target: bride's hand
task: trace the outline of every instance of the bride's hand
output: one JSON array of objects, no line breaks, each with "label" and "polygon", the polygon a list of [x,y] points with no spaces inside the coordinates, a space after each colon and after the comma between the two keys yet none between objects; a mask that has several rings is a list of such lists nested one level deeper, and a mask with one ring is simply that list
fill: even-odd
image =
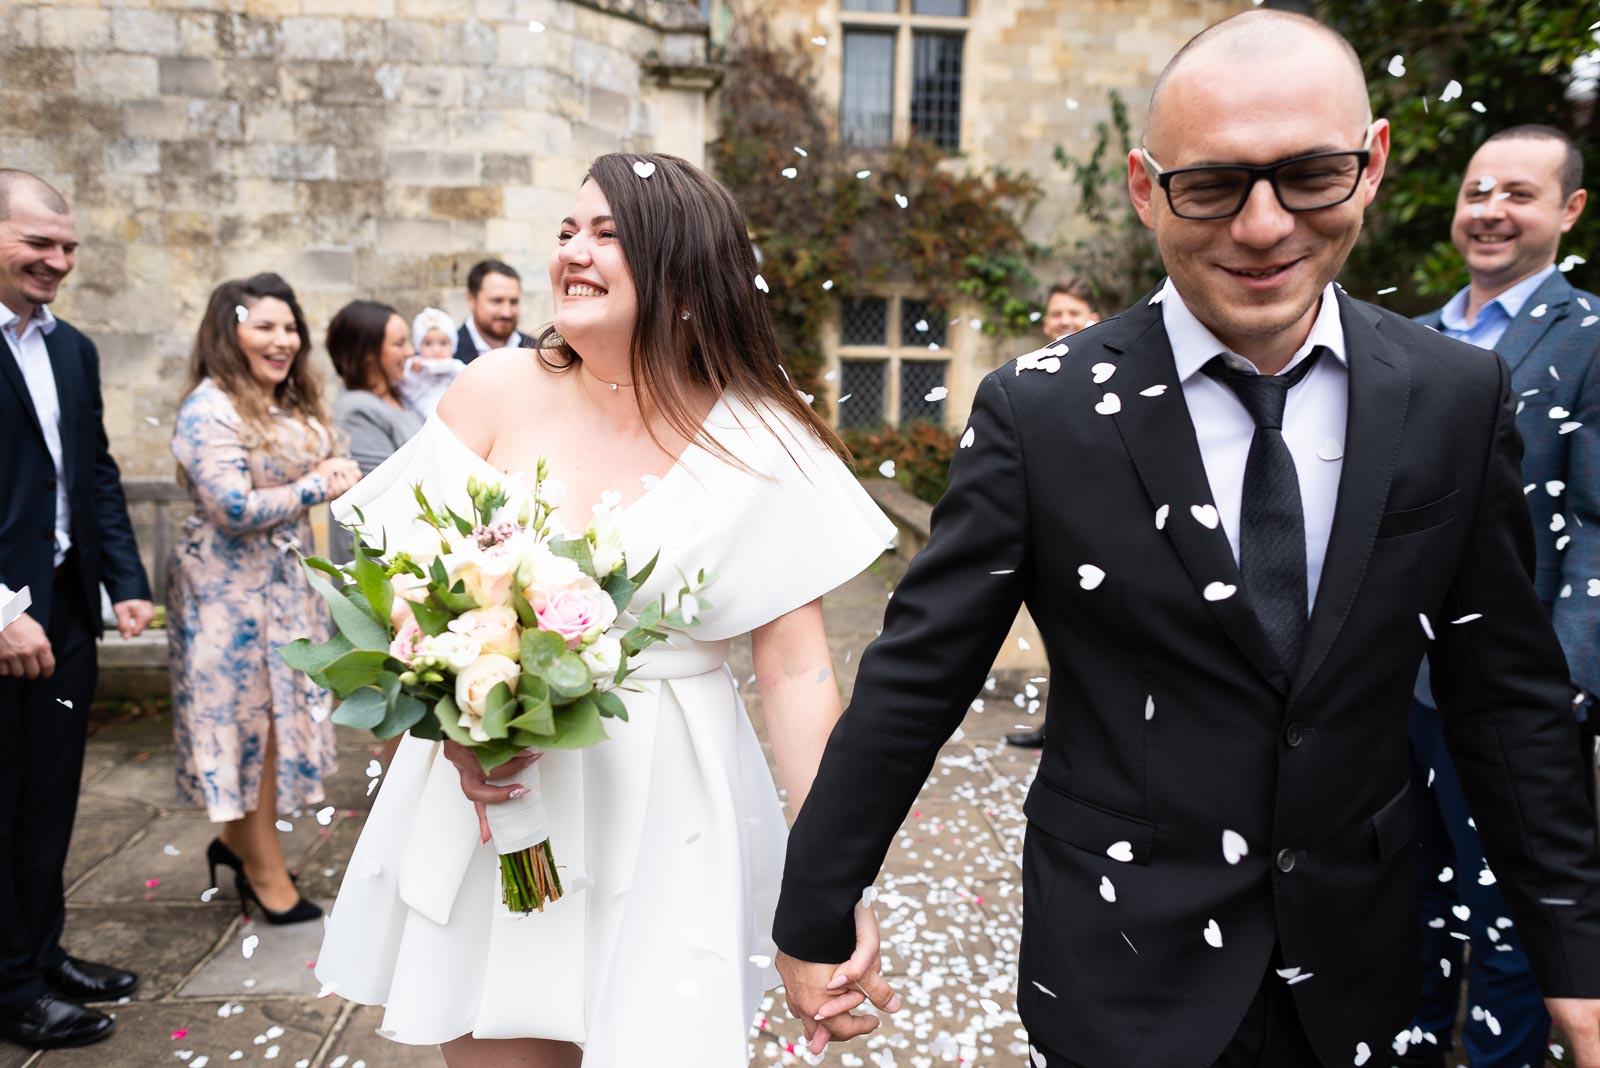
[{"label": "bride's hand", "polygon": [[[447,739],[443,742],[444,754],[457,769],[464,795],[474,802],[479,824],[480,842],[487,843],[491,837],[486,814],[486,804],[501,803],[522,795],[524,788],[516,784],[498,785],[489,781],[472,749]],[[539,760],[543,752],[531,750],[522,753],[496,768],[492,773],[495,778],[503,778],[514,775]]]},{"label": "bride's hand", "polygon": [[[812,1053],[820,1052],[818,1038],[824,1047],[829,1038],[847,1037],[857,1033],[837,1020],[830,1029],[830,1019],[849,1012],[868,1000],[879,1010],[891,1013],[898,1012],[902,1006],[902,1000],[881,975],[880,934],[875,915],[870,904],[858,901],[854,911],[857,943],[851,958],[837,966],[826,988],[838,993],[820,1006],[815,1015],[825,1034],[813,1037]],[[875,1021],[866,1030],[877,1026]]]}]

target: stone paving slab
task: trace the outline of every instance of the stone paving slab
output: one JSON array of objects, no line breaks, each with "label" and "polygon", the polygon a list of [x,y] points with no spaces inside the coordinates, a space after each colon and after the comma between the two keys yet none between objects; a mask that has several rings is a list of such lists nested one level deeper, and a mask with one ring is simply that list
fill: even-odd
[{"label": "stone paving slab", "polygon": [[[261,920],[259,911],[254,911],[252,921],[230,923],[222,945],[178,991],[180,997],[229,997],[246,998],[277,994],[315,997],[321,988],[312,971],[323,939],[324,925],[320,920],[276,927]],[[327,911],[333,902],[312,897]]]},{"label": "stone paving slab", "polygon": [[231,908],[196,905],[142,905],[138,907],[74,907],[70,913],[66,943],[70,951],[91,959],[117,962],[137,969],[141,980],[130,997],[136,1002],[168,999],[201,964],[215,953],[226,931],[238,918]]},{"label": "stone paving slab", "polygon": [[[161,1066],[196,1068],[225,1068],[263,1066],[274,1068],[311,1068],[342,1009],[330,999],[293,998],[253,1001],[166,1002],[117,1006],[117,1034],[105,1042],[82,1049],[43,1052],[28,1068],[49,1068],[157,1068]],[[183,1050],[192,1054],[186,1060],[179,1055]]]}]

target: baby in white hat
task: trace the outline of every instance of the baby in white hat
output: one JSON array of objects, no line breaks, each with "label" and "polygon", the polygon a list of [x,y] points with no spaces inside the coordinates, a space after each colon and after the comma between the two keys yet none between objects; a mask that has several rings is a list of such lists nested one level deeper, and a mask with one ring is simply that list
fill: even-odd
[{"label": "baby in white hat", "polygon": [[412,325],[412,337],[416,355],[407,361],[398,391],[405,404],[427,417],[432,416],[441,398],[465,365],[454,357],[457,326],[450,316],[442,310],[430,306],[416,316]]}]

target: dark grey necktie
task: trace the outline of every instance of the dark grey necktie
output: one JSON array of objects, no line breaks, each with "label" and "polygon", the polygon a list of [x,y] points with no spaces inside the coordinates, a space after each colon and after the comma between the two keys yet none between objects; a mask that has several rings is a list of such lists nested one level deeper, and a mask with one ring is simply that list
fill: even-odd
[{"label": "dark grey necktie", "polygon": [[1281,431],[1288,391],[1308,374],[1324,350],[1320,345],[1289,373],[1269,376],[1231,370],[1220,355],[1206,364],[1204,372],[1233,391],[1256,423],[1244,475],[1240,527],[1240,568],[1245,592],[1287,673],[1292,677],[1298,665],[1308,614],[1308,587],[1304,517],[1296,466]]}]

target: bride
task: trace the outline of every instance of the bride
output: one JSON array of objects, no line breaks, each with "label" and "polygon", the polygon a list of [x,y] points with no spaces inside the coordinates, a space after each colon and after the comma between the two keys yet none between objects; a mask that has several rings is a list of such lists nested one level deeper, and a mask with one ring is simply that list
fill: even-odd
[{"label": "bride", "polygon": [[[405,737],[346,871],[317,964],[317,977],[345,999],[387,1006],[381,1034],[403,1043],[441,1045],[449,1066],[737,1068],[747,1063],[747,1033],[763,992],[777,983],[770,932],[787,831],[773,780],[726,663],[730,639],[749,632],[766,730],[791,809],[800,810],[841,705],[825,637],[820,597],[872,563],[894,531],[841,462],[842,444],[788,383],[761,295],[744,219],[728,191],[675,156],[614,154],[595,159],[549,260],[556,319],[535,350],[501,349],[469,364],[421,432],[334,506],[342,520],[360,510],[368,541],[404,545],[414,532],[416,483],[435,500],[461,496],[467,477],[531,471],[542,456],[567,491],[554,522],[579,532],[603,496],[619,511],[630,566],[661,558],[630,607],[637,610],[703,569],[712,579],[696,622],[643,653],[624,693],[628,722],[609,721],[609,739],[587,750],[528,753],[493,773],[502,780],[537,759],[566,895],[537,914],[513,915],[501,904],[482,806],[507,800],[515,787],[488,782],[468,749]],[[878,974],[878,932],[869,909],[859,908],[857,952],[835,978],[845,988],[821,1026],[843,1038],[876,1025],[845,1014],[867,998],[892,1012],[900,1003]]]}]

